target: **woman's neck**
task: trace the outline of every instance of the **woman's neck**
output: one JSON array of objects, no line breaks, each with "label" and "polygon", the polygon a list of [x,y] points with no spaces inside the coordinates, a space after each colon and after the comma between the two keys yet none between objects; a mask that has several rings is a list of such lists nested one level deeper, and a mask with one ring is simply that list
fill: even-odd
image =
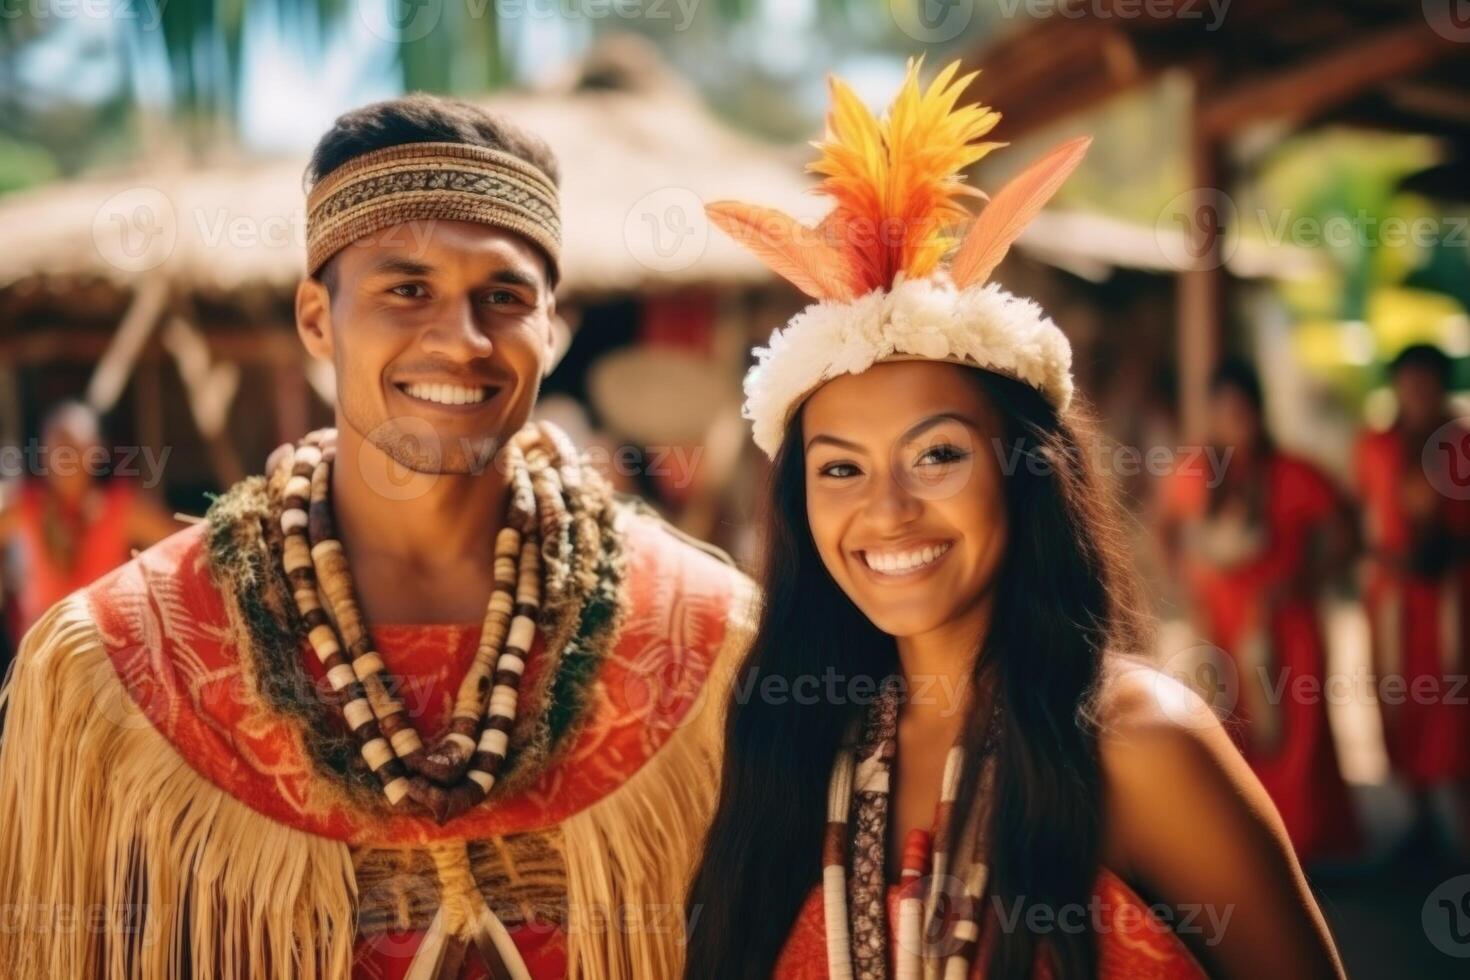
[{"label": "woman's neck", "polygon": [[988,592],[971,610],[924,634],[897,638],[898,656],[907,694],[901,711],[904,721],[922,728],[950,729],[962,723],[975,661],[989,632],[993,607],[993,594]]}]

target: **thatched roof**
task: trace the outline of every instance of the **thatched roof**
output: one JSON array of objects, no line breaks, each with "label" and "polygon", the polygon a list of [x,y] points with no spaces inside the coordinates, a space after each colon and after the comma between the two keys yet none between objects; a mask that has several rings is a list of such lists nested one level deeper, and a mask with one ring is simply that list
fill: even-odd
[{"label": "thatched roof", "polygon": [[[789,149],[761,144],[718,121],[644,43],[618,37],[601,45],[562,84],[532,92],[499,94],[483,102],[545,138],[561,159],[566,240],[563,291],[568,294],[594,294],[694,284],[740,285],[770,282],[770,273],[726,237],[710,233],[700,210],[703,201],[729,197],[762,201],[809,218],[821,210],[821,202],[805,192],[810,185]],[[102,279],[127,288],[150,270],[183,288],[203,294],[228,294],[247,286],[285,289],[295,284],[304,263],[304,158],[209,167],[143,166],[127,176],[75,180],[0,199],[0,238],[13,246],[0,252],[0,289],[43,277]],[[675,249],[676,235],[693,235]]]}]

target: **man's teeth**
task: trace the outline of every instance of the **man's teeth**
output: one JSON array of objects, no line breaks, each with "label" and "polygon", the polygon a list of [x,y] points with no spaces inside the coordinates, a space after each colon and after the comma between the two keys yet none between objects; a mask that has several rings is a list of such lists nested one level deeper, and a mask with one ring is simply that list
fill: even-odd
[{"label": "man's teeth", "polygon": [[901,574],[913,571],[933,563],[951,547],[950,543],[943,544],[902,552],[889,552],[877,553],[865,550],[862,557],[870,569],[887,574]]},{"label": "man's teeth", "polygon": [[487,389],[483,387],[471,387],[449,384],[427,384],[417,383],[405,386],[406,393],[417,399],[434,403],[449,405],[473,404],[483,401],[487,395]]}]

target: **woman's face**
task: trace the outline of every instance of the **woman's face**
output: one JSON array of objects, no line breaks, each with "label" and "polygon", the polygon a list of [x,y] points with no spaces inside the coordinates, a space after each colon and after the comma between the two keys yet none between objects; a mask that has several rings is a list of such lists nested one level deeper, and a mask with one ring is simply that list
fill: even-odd
[{"label": "woman's face", "polygon": [[825,384],[806,400],[802,421],[808,519],[817,550],[836,583],[877,627],[896,638],[917,636],[953,624],[982,604],[1004,553],[1008,532],[1000,461],[1013,459],[1003,442],[1001,419],[968,368],[939,362],[917,361],[877,364],[862,374],[842,376]]}]

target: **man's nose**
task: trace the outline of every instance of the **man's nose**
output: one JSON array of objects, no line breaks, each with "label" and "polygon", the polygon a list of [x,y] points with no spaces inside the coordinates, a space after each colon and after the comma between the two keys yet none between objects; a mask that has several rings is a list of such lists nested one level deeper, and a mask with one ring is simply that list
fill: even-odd
[{"label": "man's nose", "polygon": [[488,357],[493,350],[493,345],[476,316],[475,304],[472,297],[466,296],[458,300],[426,329],[421,339],[421,345],[426,352],[462,361]]}]

